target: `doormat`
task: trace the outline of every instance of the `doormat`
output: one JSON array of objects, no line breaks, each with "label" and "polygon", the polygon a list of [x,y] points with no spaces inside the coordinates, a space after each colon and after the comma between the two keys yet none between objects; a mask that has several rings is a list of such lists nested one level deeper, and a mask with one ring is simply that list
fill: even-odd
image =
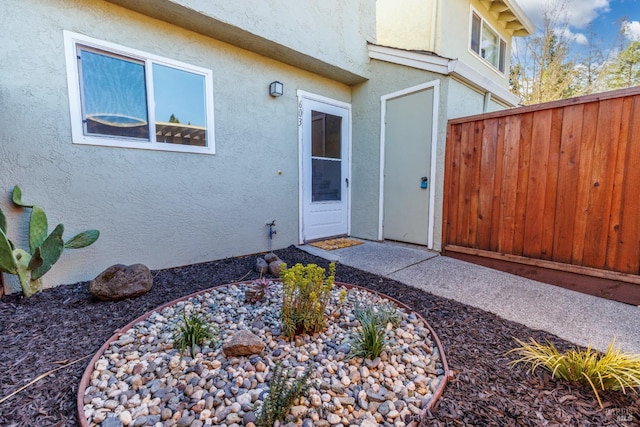
[{"label": "doormat", "polygon": [[359,245],[365,242],[349,238],[333,238],[335,239],[330,239],[316,242],[308,243],[311,246],[317,247],[324,250],[329,250],[327,251],[338,249]]}]

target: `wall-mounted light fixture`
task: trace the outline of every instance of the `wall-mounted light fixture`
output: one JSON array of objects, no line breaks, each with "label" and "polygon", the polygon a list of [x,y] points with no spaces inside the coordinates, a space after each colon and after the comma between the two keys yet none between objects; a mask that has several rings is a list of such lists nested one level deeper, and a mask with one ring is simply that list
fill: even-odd
[{"label": "wall-mounted light fixture", "polygon": [[283,83],[282,83],[278,81],[273,81],[269,86],[269,91],[270,95],[274,97],[278,97],[283,95]]}]

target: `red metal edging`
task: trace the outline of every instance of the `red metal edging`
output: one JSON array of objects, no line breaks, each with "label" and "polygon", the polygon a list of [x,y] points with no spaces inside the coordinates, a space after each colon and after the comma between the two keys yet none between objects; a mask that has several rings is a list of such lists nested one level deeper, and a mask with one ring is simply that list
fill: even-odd
[{"label": "red metal edging", "polygon": [[[219,285],[184,296],[166,303],[150,311],[135,319],[116,331],[99,349],[89,362],[81,378],[78,390],[76,403],[78,415],[78,420],[81,427],[90,427],[84,412],[84,396],[86,389],[90,382],[91,377],[95,364],[112,343],[118,340],[123,334],[127,332],[136,324],[148,318],[155,312],[159,312],[178,303],[199,295],[216,290],[217,288],[242,285],[251,283],[251,281],[243,281]],[[333,284],[350,289],[354,288],[372,293],[382,298],[388,299],[400,307],[415,314],[427,327],[438,349],[442,365],[444,371],[444,375],[428,404],[422,410],[422,418],[433,408],[442,394],[448,380],[453,379],[453,372],[449,370],[443,347],[437,335],[429,323],[419,314],[405,304],[392,297],[386,295],[375,290],[356,285],[340,282],[336,282]],[[412,420],[406,427],[413,427],[419,424]],[[273,281],[281,281],[279,278]]]}]

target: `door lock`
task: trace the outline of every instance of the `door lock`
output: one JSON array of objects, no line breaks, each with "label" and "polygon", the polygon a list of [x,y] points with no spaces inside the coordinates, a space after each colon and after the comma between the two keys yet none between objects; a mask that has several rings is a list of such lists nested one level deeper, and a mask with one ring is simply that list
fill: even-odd
[{"label": "door lock", "polygon": [[428,187],[428,177],[422,177],[421,179],[421,183],[420,187],[423,189],[427,189]]}]

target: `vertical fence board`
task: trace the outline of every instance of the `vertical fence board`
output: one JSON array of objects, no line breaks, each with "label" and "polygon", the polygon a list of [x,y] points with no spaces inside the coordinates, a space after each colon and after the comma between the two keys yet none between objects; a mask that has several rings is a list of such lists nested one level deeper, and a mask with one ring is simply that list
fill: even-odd
[{"label": "vertical fence board", "polygon": [[614,170],[614,179],[612,193],[612,202],[610,212],[607,240],[607,253],[605,263],[605,269],[611,270],[615,270],[617,253],[618,252],[620,224],[622,219],[623,187],[626,171],[626,160],[628,153],[629,147],[627,143],[629,134],[629,123],[632,118],[631,114],[632,110],[632,100],[628,98],[623,100],[622,113],[622,118],[620,122],[620,132],[618,141],[611,141],[618,144],[616,163]]},{"label": "vertical fence board", "polygon": [[610,95],[589,97],[450,121],[446,146],[443,243],[504,254],[635,275],[640,275],[640,147],[635,147],[640,139],[640,88],[615,92]]},{"label": "vertical fence board", "polygon": [[450,125],[449,130],[448,137],[450,137],[450,142],[447,146],[447,150],[445,174],[446,185],[444,193],[449,196],[445,198],[444,203],[445,208],[444,212],[445,230],[445,241],[458,243],[456,238],[457,216],[457,196],[459,192],[460,164],[461,125]]},{"label": "vertical fence board", "polygon": [[640,205],[638,201],[640,194],[640,150],[632,144],[639,141],[640,135],[640,95],[632,98],[631,115],[627,141],[627,158],[623,186],[622,207],[623,211],[621,218],[617,255],[614,270],[638,274],[640,259],[639,233],[640,229]]},{"label": "vertical fence board", "polygon": [[552,109],[552,115],[551,132],[549,140],[550,147],[549,150],[547,176],[545,191],[545,199],[543,221],[541,255],[541,259],[554,260],[553,244],[554,238],[554,226],[559,209],[556,203],[556,199],[559,175],[559,165],[560,147],[562,138],[562,125],[564,114],[564,110],[560,108]]},{"label": "vertical fence board", "polygon": [[482,145],[480,163],[480,177],[478,197],[477,234],[476,243],[477,247],[490,248],[493,223],[492,222],[492,208],[494,197],[494,182],[496,174],[496,157],[498,141],[498,129],[499,123],[498,119],[491,119],[485,121],[484,129],[482,133]]},{"label": "vertical fence board", "polygon": [[[503,160],[505,132],[505,118],[498,118],[498,131],[496,147],[495,168],[494,182],[493,183],[491,219],[491,239],[489,249],[492,251],[498,251],[500,245],[499,242],[500,233],[499,232],[501,224],[500,220],[501,218],[502,188],[503,174]],[[492,189],[488,188],[483,191],[489,191]]]},{"label": "vertical fence board", "polygon": [[528,257],[539,258],[542,252],[542,241],[543,221],[545,209],[545,194],[548,172],[550,140],[552,117],[552,110],[546,110],[533,112],[533,125],[531,139],[536,143],[530,159],[529,183],[527,189],[525,226],[524,227],[524,238],[527,243],[523,248],[523,255]]},{"label": "vertical fence board", "polygon": [[514,233],[514,241],[512,253],[518,255],[523,255],[525,227],[526,209],[526,202],[529,179],[530,167],[530,158],[531,154],[533,113],[528,113],[521,116],[518,165],[517,187],[516,194],[515,216]]},{"label": "vertical fence board", "polygon": [[566,107],[563,122],[559,161],[559,177],[557,199],[557,204],[564,213],[556,217],[554,232],[554,240],[553,245],[554,259],[560,262],[571,263],[577,198],[576,189],[578,185],[578,169],[580,153],[580,143],[584,106],[580,105]]},{"label": "vertical fence board", "polygon": [[471,177],[470,184],[470,189],[468,193],[469,199],[469,212],[467,232],[467,239],[470,247],[475,247],[477,238],[478,214],[479,200],[480,178],[482,142],[482,134],[484,129],[484,125],[483,121],[474,121],[473,138],[470,154],[470,167],[474,172]]},{"label": "vertical fence board", "polygon": [[474,135],[474,122],[462,124],[462,130],[460,148],[461,169],[460,178],[460,192],[458,200],[458,209],[457,240],[461,246],[469,246],[468,232],[468,228],[470,212],[470,203],[473,179],[475,175],[475,171],[472,167],[472,155]]},{"label": "vertical fence board", "polygon": [[621,98],[603,101],[599,109],[596,130],[595,142],[593,148],[591,176],[589,182],[591,186],[589,197],[588,215],[586,229],[584,252],[582,264],[596,268],[604,268],[607,249],[607,233],[611,208],[616,161],[619,143],[623,101]]},{"label": "vertical fence board", "polygon": [[506,253],[512,253],[514,240],[515,222],[515,211],[517,187],[519,142],[520,128],[520,122],[519,117],[506,117],[505,124],[504,149],[503,163],[502,184],[498,251]]},{"label": "vertical fence board", "polygon": [[582,131],[579,143],[581,152],[577,174],[576,205],[573,243],[572,245],[571,264],[582,265],[585,246],[585,236],[589,211],[588,207],[589,203],[589,196],[591,188],[590,177],[592,173],[593,153],[596,138],[597,120],[599,107],[599,103],[585,104],[582,122]]}]

